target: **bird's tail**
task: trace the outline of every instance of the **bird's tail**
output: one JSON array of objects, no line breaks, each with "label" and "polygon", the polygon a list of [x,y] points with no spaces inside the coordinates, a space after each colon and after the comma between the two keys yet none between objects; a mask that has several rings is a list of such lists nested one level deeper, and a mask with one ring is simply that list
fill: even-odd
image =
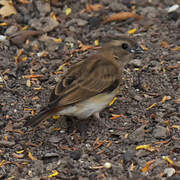
[{"label": "bird's tail", "polygon": [[27,119],[24,125],[25,127],[29,126],[33,127],[37,126],[40,122],[44,121],[51,117],[51,116],[57,112],[56,109],[52,109],[46,110],[47,109],[43,109],[39,112],[40,113],[36,115],[30,119]]}]

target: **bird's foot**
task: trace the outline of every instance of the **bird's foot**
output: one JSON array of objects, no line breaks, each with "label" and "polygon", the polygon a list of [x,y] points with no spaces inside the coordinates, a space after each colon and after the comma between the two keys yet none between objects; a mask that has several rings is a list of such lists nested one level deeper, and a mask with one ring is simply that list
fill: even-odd
[{"label": "bird's foot", "polygon": [[[104,127],[110,129],[112,128],[110,125],[105,122],[105,118],[101,118],[99,114],[99,112],[97,112],[92,115],[94,116],[97,121],[98,119],[98,123],[100,127],[100,128],[104,128]],[[103,124],[103,127],[102,126]]]}]

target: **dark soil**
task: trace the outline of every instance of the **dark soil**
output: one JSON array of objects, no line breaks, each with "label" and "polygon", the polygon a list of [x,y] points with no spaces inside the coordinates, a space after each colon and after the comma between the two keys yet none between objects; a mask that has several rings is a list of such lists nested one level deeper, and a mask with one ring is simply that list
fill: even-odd
[{"label": "dark soil", "polygon": [[[180,92],[179,88],[180,48],[172,49],[180,46],[180,8],[168,14],[167,8],[175,4],[180,4],[178,0],[165,1],[157,0],[106,0],[98,1],[86,0],[76,1],[72,0],[60,1],[52,0],[50,4],[42,0],[37,0],[27,4],[23,4],[18,1],[13,1],[17,14],[10,17],[1,18],[1,22],[7,22],[8,26],[0,26],[0,34],[9,36],[9,40],[0,43],[0,138],[0,179],[55,179],[74,180],[116,179],[120,180],[133,179],[155,179],[159,180],[174,179],[180,179],[180,116]],[[97,121],[93,118],[83,121],[73,120],[73,123],[62,117],[58,119],[52,118],[42,124],[35,129],[23,127],[26,118],[39,110],[46,105],[50,93],[56,84],[58,79],[67,69],[69,65],[96,51],[91,49],[84,51],[78,48],[78,40],[87,45],[94,45],[94,40],[99,40],[100,44],[111,37],[120,34],[126,34],[135,27],[137,31],[132,36],[142,45],[148,49],[143,55],[135,58],[124,70],[124,79],[121,89],[121,93],[113,105],[105,109],[101,114],[102,121]],[[126,20],[103,23],[103,18],[112,14],[125,11],[132,12],[133,10],[145,18],[139,20],[131,18]],[[82,11],[88,4],[101,3],[105,7],[96,11]],[[24,25],[28,25],[28,29],[36,31],[35,35],[31,32],[26,36],[21,34],[14,36]],[[23,76],[32,74],[44,76],[28,79]],[[72,9],[72,13],[68,16],[64,13],[67,7]],[[56,16],[57,20],[52,21],[50,17],[52,11]],[[52,37],[61,38],[62,42],[53,42]],[[59,66],[67,62],[62,71],[58,71]],[[150,145],[149,149],[140,148],[140,145]],[[122,115],[112,120],[112,114]],[[22,49],[22,54],[18,56],[18,50]],[[71,55],[72,50],[79,50]],[[29,43],[24,41],[29,39]]]}]

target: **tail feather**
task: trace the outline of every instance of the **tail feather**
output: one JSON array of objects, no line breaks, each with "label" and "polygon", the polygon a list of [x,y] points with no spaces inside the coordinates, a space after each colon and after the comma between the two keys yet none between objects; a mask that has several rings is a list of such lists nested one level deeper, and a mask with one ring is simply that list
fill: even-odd
[{"label": "tail feather", "polygon": [[44,121],[51,117],[55,112],[56,111],[51,109],[49,110],[43,110],[39,112],[40,113],[30,119],[27,120],[24,125],[25,127],[29,126],[33,127],[36,126],[43,121]]}]

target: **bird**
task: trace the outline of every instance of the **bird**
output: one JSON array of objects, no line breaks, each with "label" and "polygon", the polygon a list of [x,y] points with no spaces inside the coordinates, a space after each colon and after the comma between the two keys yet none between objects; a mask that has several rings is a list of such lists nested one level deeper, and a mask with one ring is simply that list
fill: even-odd
[{"label": "bird", "polygon": [[125,65],[129,63],[132,59],[135,54],[143,53],[143,50],[137,43],[134,39],[124,36],[118,36],[105,43],[98,49],[96,54],[90,56],[83,59],[79,62],[72,65],[66,73],[59,80],[57,84],[50,94],[49,102],[47,106],[41,109],[39,113],[26,121],[25,126],[29,126],[34,127],[38,125],[41,121],[45,121],[55,114],[78,118],[79,119],[86,119],[92,115],[98,119],[100,119],[99,113],[108,106],[115,96],[119,94],[120,85],[122,81],[122,75]]}]

